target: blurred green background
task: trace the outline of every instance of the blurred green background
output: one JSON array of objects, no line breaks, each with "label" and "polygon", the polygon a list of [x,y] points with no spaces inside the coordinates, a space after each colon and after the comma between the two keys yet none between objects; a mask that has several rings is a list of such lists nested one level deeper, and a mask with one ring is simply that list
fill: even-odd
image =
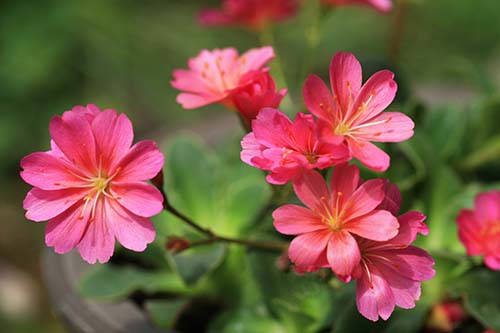
[{"label": "blurred green background", "polygon": [[[186,61],[204,48],[235,46],[241,51],[260,45],[258,36],[240,29],[224,28],[200,28],[195,19],[196,12],[204,7],[218,5],[219,1],[113,0],[61,1],[5,0],[0,3],[0,161],[0,327],[9,332],[64,332],[52,315],[40,276],[39,256],[43,248],[44,225],[25,221],[22,200],[29,187],[18,176],[20,158],[34,151],[45,150],[49,147],[48,124],[51,117],[77,105],[94,103],[103,108],[113,108],[126,113],[134,123],[137,138],[160,137],[196,122],[200,124],[224,112],[221,107],[213,106],[198,110],[183,110],[175,101],[176,91],[169,85],[172,69],[186,67]],[[276,27],[274,45],[283,67],[293,102],[302,103],[300,92],[305,74],[299,69],[306,61],[312,64],[311,71],[326,77],[329,60],[337,50],[354,52],[369,69],[389,68],[397,73],[396,79],[400,85],[399,98],[420,99],[426,103],[471,105],[477,96],[494,96],[500,87],[500,13],[498,0],[406,0],[389,15],[381,15],[367,8],[345,7],[325,14],[321,28],[320,45],[314,53],[308,54],[304,45],[312,29],[310,13],[306,10],[297,17]]]}]

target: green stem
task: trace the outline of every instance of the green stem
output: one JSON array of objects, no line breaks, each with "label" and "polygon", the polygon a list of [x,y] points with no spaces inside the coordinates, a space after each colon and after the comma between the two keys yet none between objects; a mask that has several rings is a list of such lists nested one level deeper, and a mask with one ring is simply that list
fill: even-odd
[{"label": "green stem", "polygon": [[275,241],[260,241],[228,237],[218,235],[209,229],[201,226],[190,218],[180,212],[171,205],[163,189],[159,189],[163,195],[164,201],[164,209],[194,229],[208,237],[207,239],[191,243],[190,246],[204,245],[219,242],[233,243],[264,250],[285,251],[288,247],[287,243]]}]

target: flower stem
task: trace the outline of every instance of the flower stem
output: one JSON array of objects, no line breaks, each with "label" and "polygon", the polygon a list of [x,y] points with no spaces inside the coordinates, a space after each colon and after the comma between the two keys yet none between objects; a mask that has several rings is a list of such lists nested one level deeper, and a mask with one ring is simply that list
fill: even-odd
[{"label": "flower stem", "polygon": [[164,209],[194,229],[209,237],[206,239],[190,243],[190,247],[209,244],[217,242],[224,242],[244,245],[250,247],[264,250],[285,251],[288,247],[287,243],[278,241],[260,241],[228,237],[218,235],[209,229],[201,226],[190,218],[185,215],[172,206],[167,197],[163,189],[159,187],[159,189],[163,196],[164,200]]}]

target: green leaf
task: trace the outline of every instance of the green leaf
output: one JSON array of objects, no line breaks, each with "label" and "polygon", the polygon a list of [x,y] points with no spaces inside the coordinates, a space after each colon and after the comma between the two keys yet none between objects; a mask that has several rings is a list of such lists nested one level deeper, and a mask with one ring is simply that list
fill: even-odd
[{"label": "green leaf", "polygon": [[314,274],[308,274],[300,276],[292,272],[283,272],[278,270],[275,263],[279,256],[255,251],[249,254],[250,261],[253,273],[261,289],[264,296],[264,301],[268,307],[269,311],[281,320],[287,326],[287,332],[298,332],[302,333],[315,332],[320,329],[331,325],[334,315],[335,305],[335,294],[332,288],[328,284],[321,280]]},{"label": "green leaf", "polygon": [[211,245],[195,247],[178,253],[168,253],[168,259],[171,261],[172,265],[179,274],[184,282],[189,285],[195,284],[197,282],[205,275],[211,272],[222,263],[227,251],[227,246],[224,244],[211,244]]},{"label": "green leaf", "polygon": [[420,332],[424,324],[424,320],[425,320],[429,310],[429,306],[422,302],[418,302],[415,308],[411,309],[405,309],[397,308],[391,316],[389,320],[386,328],[383,333],[416,333]]},{"label": "green leaf", "polygon": [[147,292],[156,292],[161,291],[175,293],[187,293],[189,291],[179,277],[174,273],[167,271],[146,271],[128,266],[115,266],[109,264],[105,265],[95,265],[83,276],[79,283],[78,289],[81,295],[85,297],[101,299],[111,299],[124,298],[133,292],[139,290]]},{"label": "green leaf", "polygon": [[496,331],[500,329],[500,290],[498,287],[500,280],[500,272],[492,271],[482,268],[470,272],[464,275],[459,284],[458,289],[464,297],[465,301],[465,306],[469,313],[486,326]]},{"label": "green leaf", "polygon": [[343,310],[337,318],[333,326],[332,333],[344,333],[361,332],[368,333],[383,332],[384,327],[386,326],[386,322],[380,320],[376,322],[373,322],[363,317],[357,310],[354,297],[349,301],[344,304]]},{"label": "green leaf", "polygon": [[225,312],[221,315],[213,322],[210,324],[209,333],[289,333],[282,324],[271,316],[266,310],[265,306],[262,305],[257,307],[249,309],[245,308]]},{"label": "green leaf", "polygon": [[189,299],[181,298],[165,300],[148,300],[145,304],[145,308],[149,316],[156,325],[160,327],[170,329],[174,326],[180,315],[186,308],[190,301]]}]

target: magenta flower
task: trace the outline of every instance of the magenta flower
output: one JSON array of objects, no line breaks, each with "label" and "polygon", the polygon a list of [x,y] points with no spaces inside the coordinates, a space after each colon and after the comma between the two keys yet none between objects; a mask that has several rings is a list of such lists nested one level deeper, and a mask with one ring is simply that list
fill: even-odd
[{"label": "magenta flower", "polygon": [[495,190],[478,194],[475,199],[475,206],[473,210],[469,209],[462,209],[457,217],[458,231],[459,237],[466,249],[468,255],[484,255],[484,261],[487,267],[493,270],[500,270],[500,191]]},{"label": "magenta flower", "polygon": [[364,165],[376,171],[384,171],[389,167],[390,159],[387,154],[370,142],[398,142],[406,140],[412,136],[414,124],[410,118],[399,112],[382,112],[393,101],[397,88],[393,73],[387,70],[383,70],[376,73],[362,86],[362,78],[361,65],[353,55],[348,53],[337,53],[332,60],[330,68],[330,78],[333,95],[323,81],[315,75],[310,75],[305,83],[303,91],[305,103],[310,112],[316,115],[320,120],[324,140],[338,141],[338,135],[344,138],[353,156],[359,159]]},{"label": "magenta flower", "polygon": [[240,80],[247,72],[262,70],[265,65],[274,57],[274,51],[272,47],[268,46],[257,49],[252,49],[240,56],[235,48],[216,49],[212,51],[202,50],[196,58],[193,58],[188,61],[189,70],[179,69],[173,71],[174,80],[170,82],[174,88],[183,91],[177,97],[177,102],[187,109],[191,109],[196,108],[214,103],[219,103],[231,106],[230,94],[232,90],[239,87]]},{"label": "magenta flower", "polygon": [[298,235],[292,240],[288,251],[290,259],[296,266],[299,271],[313,271],[321,267],[330,267],[340,278],[347,280],[355,268],[359,266],[361,258],[361,253],[354,235],[377,241],[386,241],[397,235],[399,226],[397,219],[389,211],[377,208],[384,199],[384,181],[380,179],[370,180],[360,184],[359,169],[353,165],[342,164],[335,167],[331,178],[329,190],[324,179],[315,170],[304,173],[303,177],[294,182],[294,189],[297,196],[308,208],[291,204],[282,206],[273,212],[274,226],[281,233],[289,235]]},{"label": "magenta flower", "polygon": [[390,0],[322,0],[323,3],[327,5],[339,6],[350,5],[363,5],[370,6],[381,12],[389,12],[392,8],[392,1]]},{"label": "magenta flower", "polygon": [[199,20],[200,24],[210,26],[240,26],[255,30],[261,30],[270,24],[275,22],[284,20],[292,16],[297,12],[298,4],[297,0],[224,0],[222,9],[208,9],[199,13]]},{"label": "magenta flower", "polygon": [[266,179],[271,184],[284,184],[298,176],[304,171],[316,168],[321,169],[349,160],[347,147],[341,143],[324,143],[317,140],[317,124],[311,115],[299,113],[293,123],[289,118],[278,110],[264,107],[252,123],[252,131],[244,137],[241,143],[242,148],[241,159],[246,163],[257,168],[271,172]]},{"label": "magenta flower", "polygon": [[149,218],[162,210],[163,197],[157,189],[145,183],[162,169],[164,158],[153,141],[142,141],[132,146],[133,136],[132,124],[125,114],[118,115],[114,110],[108,109],[101,112],[94,104],[86,107],[78,106],[60,116],[56,116],[51,120],[49,129],[52,139],[51,150],[44,152],[35,152],[25,157],[21,162],[22,171],[21,176],[26,182],[34,187],[27,195],[24,201],[27,219],[37,222],[48,220],[45,239],[47,246],[52,246],[57,253],[67,253],[76,246],[84,260],[92,264],[98,261],[102,263],[107,262],[114,252],[115,238],[126,248],[136,251],[142,251],[155,239],[155,230]]},{"label": "magenta flower", "polygon": [[[396,305],[406,310],[415,307],[415,301],[420,298],[421,290],[421,282],[431,279],[435,273],[433,267],[434,261],[428,253],[417,247],[409,245],[416,239],[418,233],[428,235],[428,229],[424,222],[426,216],[413,210],[398,217],[399,226],[399,232],[397,236],[387,241],[380,242],[356,237],[361,253],[361,260],[359,265],[354,269],[352,277],[357,278],[356,293],[356,302],[358,310],[363,316],[373,321],[378,320],[379,316],[386,321],[392,313]],[[385,200],[379,208],[385,208],[390,210],[392,214],[398,214],[400,202],[400,192],[395,185],[387,184],[388,191]]]},{"label": "magenta flower", "polygon": [[268,72],[260,71],[254,71],[246,74],[240,79],[238,87],[232,91],[231,95],[233,104],[249,127],[250,127],[250,122],[257,117],[257,115],[261,109],[266,107],[277,108],[288,91],[285,89],[276,92],[276,86],[274,80]]}]

